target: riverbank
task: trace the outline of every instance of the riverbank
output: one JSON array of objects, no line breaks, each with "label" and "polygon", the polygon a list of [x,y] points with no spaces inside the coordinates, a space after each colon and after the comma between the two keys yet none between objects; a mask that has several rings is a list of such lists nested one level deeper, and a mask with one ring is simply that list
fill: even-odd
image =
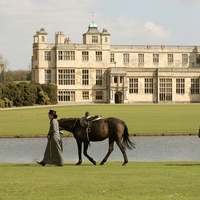
[{"label": "riverbank", "polygon": [[123,120],[127,125],[130,135],[135,136],[155,136],[190,135],[197,135],[199,131],[200,104],[162,105],[153,104],[151,105],[125,105],[119,104],[121,105],[55,105],[20,108],[1,110],[0,114],[1,122],[0,137],[10,137],[14,138],[33,137],[46,137],[49,127],[48,110],[52,109],[56,110],[58,115],[58,119],[63,118],[79,118],[84,116],[85,111],[89,111],[91,115],[100,115],[104,118],[111,117],[116,117]]},{"label": "riverbank", "polygon": [[[130,136],[135,137],[142,137],[146,136],[144,137],[160,136],[198,136],[198,134],[192,134],[188,133],[190,134],[149,134],[151,135],[147,134],[130,134]],[[2,138],[46,138],[46,136],[42,135],[16,135],[14,136],[0,136],[0,140]],[[63,135],[62,138],[73,137],[73,136],[72,132],[70,135]]]}]

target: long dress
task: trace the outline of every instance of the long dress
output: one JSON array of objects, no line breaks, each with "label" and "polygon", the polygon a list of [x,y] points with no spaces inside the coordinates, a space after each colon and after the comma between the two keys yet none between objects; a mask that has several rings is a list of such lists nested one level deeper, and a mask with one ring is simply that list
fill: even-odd
[{"label": "long dress", "polygon": [[59,127],[57,119],[53,118],[50,123],[50,127],[49,130],[48,135],[50,135],[50,137],[48,140],[43,160],[40,162],[43,162],[47,164],[59,165],[63,165],[63,152],[62,139],[59,132]]}]

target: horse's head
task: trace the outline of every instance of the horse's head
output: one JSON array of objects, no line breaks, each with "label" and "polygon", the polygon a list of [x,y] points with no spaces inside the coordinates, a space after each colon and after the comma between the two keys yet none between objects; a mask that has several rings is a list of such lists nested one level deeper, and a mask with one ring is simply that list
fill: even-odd
[{"label": "horse's head", "polygon": [[78,118],[62,118],[58,120],[59,125],[59,129],[61,130],[65,130],[71,132],[73,132],[75,126],[77,122]]}]

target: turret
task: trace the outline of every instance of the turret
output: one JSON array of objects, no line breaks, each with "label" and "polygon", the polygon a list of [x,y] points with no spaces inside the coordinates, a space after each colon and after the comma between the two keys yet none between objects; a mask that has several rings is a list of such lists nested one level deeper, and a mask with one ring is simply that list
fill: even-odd
[{"label": "turret", "polygon": [[83,34],[83,44],[100,44],[101,40],[100,36],[101,34],[98,30],[97,26],[93,21],[91,22],[93,23],[89,24],[87,33]]},{"label": "turret", "polygon": [[38,30],[34,36],[34,43],[47,43],[47,33],[46,33],[44,28],[41,28],[39,32]]},{"label": "turret", "polygon": [[97,24],[92,21],[93,22],[89,24],[87,33],[83,34],[83,44],[91,44],[89,45],[93,44],[96,45],[100,44],[103,45],[107,44],[105,45],[110,45],[110,35],[105,27],[102,32],[101,34],[98,29]]}]

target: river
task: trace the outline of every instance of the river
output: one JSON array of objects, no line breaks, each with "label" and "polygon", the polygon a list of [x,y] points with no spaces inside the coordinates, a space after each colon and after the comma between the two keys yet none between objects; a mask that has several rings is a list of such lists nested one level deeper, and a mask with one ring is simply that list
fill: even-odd
[{"label": "river", "polygon": [[[134,137],[131,137],[131,140],[135,142],[136,148],[132,150],[127,150],[127,154],[129,161],[137,162],[139,161],[146,162],[169,161],[200,161],[200,139],[196,136],[138,136]],[[44,151],[46,146],[47,140],[46,138],[0,138],[0,163],[35,163],[43,158]],[[63,138],[64,152],[64,163],[75,163],[78,161],[76,140],[72,137]],[[88,150],[88,154],[92,157],[99,163],[103,158],[107,152],[108,146],[108,140],[100,142],[91,142],[91,145]],[[117,145],[115,143],[114,149],[107,162],[112,161],[119,161],[123,162],[123,158],[121,153]],[[83,162],[90,162],[84,156],[83,157]]]}]

